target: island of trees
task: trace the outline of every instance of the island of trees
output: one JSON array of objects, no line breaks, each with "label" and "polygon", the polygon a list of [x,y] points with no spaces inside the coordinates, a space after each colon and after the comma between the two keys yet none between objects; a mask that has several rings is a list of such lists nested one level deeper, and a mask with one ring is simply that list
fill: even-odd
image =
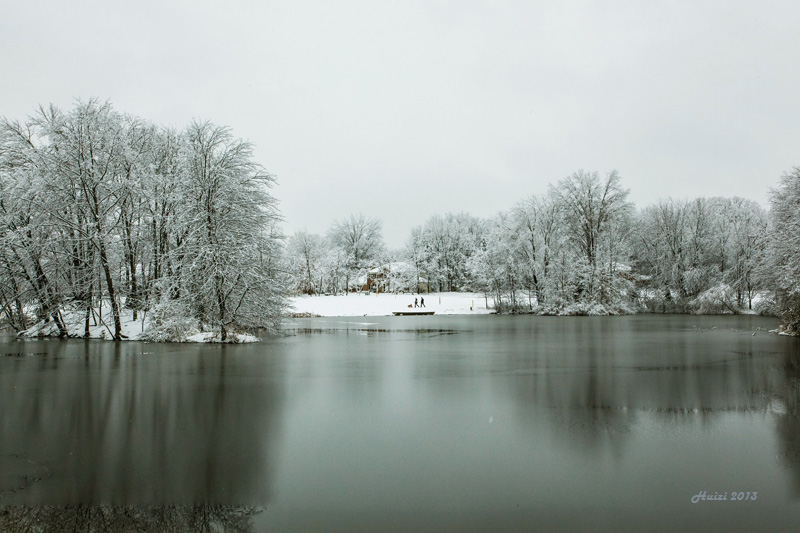
[{"label": "island of trees", "polygon": [[786,173],[771,194],[769,212],[753,201],[740,198],[665,199],[639,210],[632,204],[616,170],[603,174],[580,170],[488,219],[461,213],[437,214],[411,230],[403,249],[389,251],[382,240],[381,220],[353,214],[333,223],[324,236],[303,231],[283,237],[276,202],[270,191],[275,179],[253,160],[252,148],[224,127],[197,120],[180,132],[114,110],[108,102],[78,101],[70,111],[42,107],[27,121],[0,120],[0,323],[21,332],[38,323],[38,331],[63,336],[89,336],[90,325],[104,324],[110,339],[124,339],[123,315],[147,324],[145,339],[182,340],[191,331],[211,330],[221,342],[249,329],[277,330],[291,294],[345,294],[363,288],[371,270],[382,266],[387,290],[483,292],[499,312],[533,312],[543,314],[614,314],[639,312],[758,313],[781,316],[785,332],[800,333],[800,167]]}]

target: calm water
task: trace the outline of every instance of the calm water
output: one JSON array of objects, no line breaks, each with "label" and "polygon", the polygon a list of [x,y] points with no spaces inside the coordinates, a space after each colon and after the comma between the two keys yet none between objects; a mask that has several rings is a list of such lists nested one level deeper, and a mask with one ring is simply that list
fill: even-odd
[{"label": "calm water", "polygon": [[[590,530],[624,531],[717,530],[795,530],[800,514],[800,340],[767,334],[778,322],[758,317],[640,316],[626,317],[413,317],[304,319],[287,324],[287,336],[248,346],[219,346],[0,339],[0,530],[75,523],[77,530],[194,530],[221,525],[237,531]],[[729,496],[727,501],[690,501],[701,491]],[[732,501],[733,492],[755,493],[756,500]]]}]

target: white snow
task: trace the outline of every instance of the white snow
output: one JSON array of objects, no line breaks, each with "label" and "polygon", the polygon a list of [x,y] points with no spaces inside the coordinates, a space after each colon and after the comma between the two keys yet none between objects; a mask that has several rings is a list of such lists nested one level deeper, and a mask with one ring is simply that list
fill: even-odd
[{"label": "white snow", "polygon": [[[121,331],[124,340],[146,340],[144,333],[149,325],[149,316],[140,312],[138,319],[134,321],[132,317],[132,311],[124,307],[120,309]],[[114,326],[111,308],[107,302],[102,305],[102,320],[99,309],[95,308],[95,316],[90,319],[89,338],[96,339],[113,339]],[[62,311],[61,315],[70,337],[76,337],[83,338],[85,311],[80,309]],[[23,337],[58,336],[58,327],[51,321],[46,323],[41,322],[18,334]],[[213,342],[224,342],[219,339],[219,333],[211,332],[198,332],[187,337],[184,342],[208,343]],[[261,340],[255,336],[237,333],[230,333],[224,343],[245,343],[258,342]]]},{"label": "white snow", "polygon": [[247,343],[260,342],[260,339],[251,335],[239,334],[231,333],[225,341],[221,341],[218,333],[212,332],[205,332],[189,336],[186,338],[186,342],[205,343],[219,342],[232,343]]},{"label": "white snow", "polygon": [[[290,298],[294,313],[305,313],[311,316],[391,316],[392,312],[408,310],[408,306],[413,304],[415,298],[425,300],[425,308],[416,309],[433,311],[438,315],[467,314],[489,314],[495,311],[486,308],[486,300],[482,293],[462,293],[448,292],[425,294],[377,294],[352,293],[348,295],[332,296],[301,296]],[[132,320],[132,310],[121,308],[122,333],[126,340],[142,340],[149,323],[149,317],[140,313],[137,321]],[[114,328],[110,306],[106,303],[102,309],[102,322],[98,312],[90,321],[90,338],[101,339],[112,339]],[[83,337],[84,329],[84,311],[79,309],[61,312],[70,337]],[[19,334],[26,337],[47,336],[58,336],[58,331],[53,321],[46,323],[40,323]],[[184,340],[197,343],[220,342],[218,333],[197,331]],[[260,342],[258,338],[251,335],[231,333],[225,342],[232,343]]]},{"label": "white snow", "polygon": [[[89,338],[102,339],[108,339],[113,338],[114,326],[113,318],[110,304],[104,303],[101,309],[95,307],[95,315],[90,318]],[[139,313],[138,319],[134,322],[131,310],[124,308],[120,310],[121,334],[129,340],[139,340],[143,330],[147,328],[149,321],[146,314]],[[85,311],[81,309],[63,310],[61,315],[70,337],[83,337],[84,331],[84,325]],[[58,329],[53,321],[45,323],[41,322],[22,332],[18,335],[27,337],[46,336],[58,336]]]},{"label": "white snow", "polygon": [[407,311],[410,304],[413,310],[414,299],[425,298],[425,310],[434,311],[436,315],[453,314],[490,314],[495,310],[486,308],[486,301],[482,293],[465,293],[445,292],[443,293],[417,294],[400,294],[384,293],[378,294],[354,293],[336,296],[299,296],[290,298],[290,303],[294,308],[292,312],[298,314],[302,313],[319,316],[389,316],[395,311]]}]

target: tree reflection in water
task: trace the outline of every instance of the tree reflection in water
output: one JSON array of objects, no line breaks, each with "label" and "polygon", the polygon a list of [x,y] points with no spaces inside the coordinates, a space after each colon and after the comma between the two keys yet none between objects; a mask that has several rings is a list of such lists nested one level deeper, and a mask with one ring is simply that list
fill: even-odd
[{"label": "tree reflection in water", "polygon": [[[0,507],[0,530],[45,531],[79,530],[240,531],[266,524],[291,531],[298,522],[319,530],[352,530],[364,519],[406,530],[430,527],[420,509],[488,516],[496,509],[520,508],[513,521],[537,516],[554,525],[583,506],[606,512],[573,529],[620,530],[615,526],[634,517],[671,516],[687,529],[717,529],[723,517],[735,532],[774,517],[782,531],[797,518],[794,508],[773,510],[778,494],[800,499],[800,356],[797,340],[761,333],[762,318],[637,317],[507,318],[467,322],[453,335],[418,336],[392,331],[302,335],[261,347],[193,347],[123,344],[118,355],[90,342],[85,353],[75,353],[81,343],[48,344],[47,352],[0,361],[0,505],[26,505],[30,508]],[[759,490],[755,506],[687,507],[697,490]],[[408,522],[388,511],[404,504]],[[272,486],[280,486],[280,501],[271,506]],[[44,346],[25,344],[39,353]]]},{"label": "tree reflection in water", "polygon": [[[60,515],[72,520],[119,521],[126,517],[138,521],[159,520],[166,524],[189,524],[244,523],[240,517],[253,515],[251,509],[268,505],[282,400],[279,383],[270,379],[269,366],[260,347],[188,346],[163,344],[38,341],[37,347],[47,347],[46,354],[9,359],[0,374],[0,435],[0,505],[7,506],[3,520],[44,518],[44,522],[61,521]],[[27,349],[25,344],[13,344],[14,350]]]},{"label": "tree reflection in water", "polygon": [[620,457],[628,437],[636,434],[632,429],[646,415],[655,421],[678,422],[674,427],[685,428],[694,423],[707,426],[727,413],[770,412],[778,417],[778,426],[792,426],[778,433],[783,447],[796,447],[796,452],[787,454],[793,458],[800,482],[800,441],[798,399],[800,392],[800,352],[794,339],[782,339],[766,335],[755,336],[746,331],[739,332],[726,329],[676,333],[672,339],[662,340],[644,328],[629,335],[618,335],[606,329],[607,322],[587,320],[579,325],[587,331],[571,341],[543,347],[530,344],[536,371],[513,376],[516,403],[520,405],[519,415],[534,426],[537,422],[535,407],[541,407],[560,436],[560,441],[588,452],[611,448]]},{"label": "tree reflection in water", "polygon": [[121,533],[126,532],[153,532],[166,533],[191,531],[204,533],[209,532],[244,533],[253,531],[253,517],[264,509],[254,507],[239,507],[223,505],[167,506],[141,507],[137,506],[78,506],[54,506],[32,507],[14,506],[0,507],[0,531],[48,533],[59,533],[68,531]]},{"label": "tree reflection in water", "polygon": [[783,394],[775,395],[773,399],[778,401],[779,410],[785,411],[779,417],[776,425],[780,446],[780,456],[791,472],[793,482],[792,489],[795,497],[800,499],[800,353],[796,350],[795,352],[786,356],[785,368],[787,379]]}]

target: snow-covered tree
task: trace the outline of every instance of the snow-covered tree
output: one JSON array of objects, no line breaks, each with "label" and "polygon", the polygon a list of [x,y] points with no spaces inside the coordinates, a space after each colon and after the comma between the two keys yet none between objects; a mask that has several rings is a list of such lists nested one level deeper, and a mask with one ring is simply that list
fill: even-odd
[{"label": "snow-covered tree", "polygon": [[768,214],[757,202],[737,197],[727,200],[725,216],[730,234],[727,253],[728,257],[725,281],[735,291],[737,304],[740,308],[747,305],[748,309],[753,309],[753,298],[756,291],[762,288],[756,272],[759,264],[762,260],[767,240]]},{"label": "snow-covered tree", "polygon": [[713,238],[713,210],[707,198],[697,198],[690,202],[688,212],[688,225],[686,268],[683,274],[683,285],[688,296],[694,297],[714,284],[714,279],[716,275],[716,270],[711,268],[713,258],[710,252],[711,248],[710,242]]},{"label": "snow-covered tree", "polygon": [[63,311],[84,311],[83,332],[88,336],[90,320],[100,323],[103,305],[110,306],[113,326],[105,325],[112,338],[120,340],[122,305],[138,313],[157,308],[163,324],[189,320],[218,327],[223,339],[229,326],[273,328],[282,308],[283,280],[276,257],[280,254],[276,204],[268,189],[274,179],[253,162],[250,146],[233,138],[227,130],[205,123],[195,123],[183,133],[161,129],[138,118],[116,112],[109,103],[79,101],[67,113],[53,106],[42,108],[27,122],[0,120],[0,315],[19,330],[29,325],[25,309],[32,309],[40,323],[50,322],[61,336],[78,334],[63,319]]},{"label": "snow-covered tree", "polygon": [[286,249],[286,257],[289,271],[293,281],[294,290],[301,293],[312,294],[323,292],[323,283],[325,275],[323,262],[327,252],[327,244],[324,238],[316,234],[310,234],[305,229],[297,232],[288,239]]},{"label": "snow-covered tree", "polygon": [[185,199],[178,208],[178,216],[187,235],[175,252],[180,257],[179,298],[190,301],[192,311],[201,321],[219,329],[221,341],[226,340],[229,328],[238,326],[273,329],[284,308],[283,288],[275,277],[277,265],[273,264],[276,236],[270,233],[277,216],[276,201],[268,191],[275,179],[252,159],[251,144],[234,138],[228,129],[208,122],[193,122],[186,131],[186,144],[181,167],[182,178],[185,182]]},{"label": "snow-covered tree", "polygon": [[483,221],[465,213],[456,214],[448,213],[444,216],[434,215],[422,226],[420,238],[422,245],[422,263],[429,279],[436,290],[451,291],[467,290],[471,288],[472,280],[468,264],[472,255],[485,246],[486,242],[484,232]]},{"label": "snow-covered tree", "polygon": [[122,164],[126,145],[127,126],[124,119],[112,109],[111,104],[90,100],[86,102],[79,102],[70,113],[59,113],[53,108],[47,113],[41,115],[40,123],[50,144],[49,156],[56,161],[47,171],[53,173],[50,190],[65,203],[74,202],[82,207],[86,219],[79,222],[84,227],[72,228],[78,231],[84,231],[96,255],[102,274],[101,278],[111,306],[114,327],[113,338],[118,341],[121,337],[120,307],[117,293],[119,286],[116,282],[113,243],[118,232],[121,205],[126,199],[127,193],[125,171]]},{"label": "snow-covered tree", "polygon": [[329,231],[329,238],[332,244],[342,252],[346,258],[344,273],[346,290],[350,290],[350,283],[356,279],[369,268],[375,265],[384,249],[382,234],[382,222],[377,219],[365,217],[362,213],[357,216],[353,215],[340,221],[335,222]]},{"label": "snow-covered tree", "polygon": [[772,270],[772,280],[778,291],[778,306],[784,328],[791,333],[800,334],[800,167],[795,167],[792,171],[782,175],[778,187],[770,192],[770,218],[772,225],[769,241],[767,258]]},{"label": "snow-covered tree", "polygon": [[543,197],[532,195],[517,204],[511,213],[515,232],[520,240],[516,252],[521,256],[521,260],[524,265],[525,284],[528,289],[529,297],[535,296],[537,305],[545,305],[553,294],[552,267],[551,263],[558,244],[561,231],[561,215],[558,204],[554,200],[552,195]]},{"label": "snow-covered tree", "polygon": [[[405,244],[405,248],[401,255],[413,267],[415,282],[415,292],[420,292],[421,282],[424,275],[427,282],[427,274],[425,272],[424,254],[425,252],[423,236],[423,231],[421,226],[416,226],[411,229],[410,235]],[[425,286],[429,290],[429,286]]]},{"label": "snow-covered tree", "polygon": [[322,260],[321,267],[323,274],[323,292],[337,295],[343,291],[346,293],[347,289],[346,283],[350,281],[347,275],[347,266],[348,258],[345,252],[340,248],[331,244],[329,239],[326,239],[326,246]]},{"label": "snow-covered tree", "polygon": [[524,264],[525,256],[519,252],[525,247],[524,235],[517,231],[515,220],[509,214],[501,212],[495,217],[485,222],[483,226],[485,246],[475,248],[468,260],[472,287],[492,295],[495,309],[499,311],[507,310],[516,311],[522,304],[520,292],[526,288],[524,284],[526,270]]},{"label": "snow-covered tree", "polygon": [[649,281],[648,285],[655,295],[649,300],[660,302],[662,311],[674,311],[672,301],[682,300],[688,296],[685,274],[689,267],[689,202],[669,199],[660,201],[653,205],[648,206],[639,213],[635,230],[634,246],[638,269]]},{"label": "snow-covered tree", "polygon": [[43,171],[47,165],[46,149],[35,124],[4,120],[0,124],[0,252],[2,256],[4,274],[0,280],[0,291],[3,297],[2,310],[11,325],[20,329],[27,324],[25,306],[34,305],[37,320],[54,322],[61,336],[68,334],[58,311],[63,301],[56,282],[56,274],[65,264],[66,259],[53,253],[57,243],[49,211],[50,197],[44,189],[46,175]]},{"label": "snow-covered tree", "polygon": [[551,192],[561,208],[566,233],[578,257],[576,263],[579,279],[575,295],[577,299],[605,304],[613,303],[619,296],[618,278],[620,274],[619,265],[628,259],[626,241],[628,237],[629,221],[633,207],[627,200],[629,191],[622,188],[620,175],[615,171],[610,171],[603,180],[595,171],[591,173],[579,170],[552,187]]},{"label": "snow-covered tree", "polygon": [[752,299],[758,287],[758,277],[754,274],[763,254],[767,220],[765,211],[756,203],[739,198],[699,198],[692,201],[663,200],[646,208],[640,213],[635,234],[635,253],[639,270],[649,278],[648,288],[652,293],[649,300],[654,308],[666,311],[685,311],[690,300],[694,300],[701,294],[722,285],[728,288],[713,291],[712,295],[734,293],[736,302],[732,307],[752,306]]}]

